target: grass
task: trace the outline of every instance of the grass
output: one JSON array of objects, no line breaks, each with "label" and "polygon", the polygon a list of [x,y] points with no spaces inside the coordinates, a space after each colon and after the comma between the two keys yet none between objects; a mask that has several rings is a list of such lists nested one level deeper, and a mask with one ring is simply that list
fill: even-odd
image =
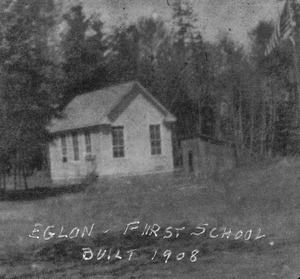
[{"label": "grass", "polygon": [[[300,160],[292,158],[277,159],[271,164],[235,170],[217,180],[202,180],[191,177],[160,175],[151,175],[138,177],[101,179],[97,182],[93,181],[85,190],[77,193],[66,193],[59,196],[32,201],[15,202],[1,201],[0,206],[1,234],[0,241],[0,258],[3,263],[8,262],[20,271],[14,276],[21,277],[25,274],[32,277],[44,274],[45,278],[59,278],[66,274],[71,278],[80,273],[92,278],[100,273],[111,278],[199,278],[199,273],[204,278],[220,278],[226,274],[227,278],[293,278],[300,278],[300,270],[297,259],[300,263],[300,253],[297,248],[299,244],[300,214]],[[250,245],[239,245],[234,242],[221,239],[202,238],[195,241],[189,237],[183,237],[171,242],[161,237],[156,241],[147,242],[135,234],[129,241],[120,237],[127,223],[138,220],[142,225],[155,223],[163,228],[181,226],[194,228],[200,223],[208,223],[210,227],[230,228],[234,231],[260,228],[267,237]],[[135,245],[142,251],[140,257],[132,262],[125,261],[103,264],[93,262],[87,263],[76,259],[73,253],[75,248],[80,252],[82,246],[101,247],[109,244],[124,247]],[[55,226],[51,230],[58,234],[62,225],[67,233],[75,227],[81,228],[95,224],[92,238],[59,241],[55,237],[51,240],[33,239],[28,236],[32,231],[36,222],[42,224],[44,229],[49,225]],[[201,251],[201,264],[192,264],[187,260],[180,264],[173,256],[168,264],[164,264],[164,258],[161,254],[155,262],[150,264],[146,260],[155,248],[162,249],[170,248],[174,253],[182,251],[191,252],[195,246]],[[0,274],[11,274],[12,270],[7,266]],[[110,230],[105,237],[101,231]]]}]

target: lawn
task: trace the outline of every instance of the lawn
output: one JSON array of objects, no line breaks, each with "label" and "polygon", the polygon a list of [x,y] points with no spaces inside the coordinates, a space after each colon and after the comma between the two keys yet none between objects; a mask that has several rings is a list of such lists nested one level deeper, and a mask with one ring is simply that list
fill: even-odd
[{"label": "lawn", "polygon": [[59,196],[31,201],[1,201],[0,206],[1,232],[1,263],[0,274],[5,278],[229,278],[300,278],[300,192],[299,187],[300,171],[300,163],[299,159],[277,159],[271,164],[259,165],[235,170],[215,180],[211,179],[203,180],[193,177],[186,177],[178,175],[153,175],[123,178],[107,178],[91,183],[81,192],[63,194]]}]

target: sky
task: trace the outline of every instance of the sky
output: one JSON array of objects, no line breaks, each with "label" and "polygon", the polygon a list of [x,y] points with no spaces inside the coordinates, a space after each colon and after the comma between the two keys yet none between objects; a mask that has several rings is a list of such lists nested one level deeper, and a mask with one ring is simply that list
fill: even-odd
[{"label": "sky", "polygon": [[[233,39],[246,46],[249,44],[248,32],[255,27],[260,20],[276,20],[278,13],[282,7],[283,1],[273,0],[188,0],[193,4],[194,10],[198,17],[198,27],[205,39],[210,41],[214,40],[223,32],[228,32]],[[121,24],[125,20],[133,22],[142,16],[150,16],[155,14],[167,21],[171,19],[172,10],[170,6],[176,0],[82,0],[87,15],[97,13],[101,15],[101,19],[109,26]]]}]

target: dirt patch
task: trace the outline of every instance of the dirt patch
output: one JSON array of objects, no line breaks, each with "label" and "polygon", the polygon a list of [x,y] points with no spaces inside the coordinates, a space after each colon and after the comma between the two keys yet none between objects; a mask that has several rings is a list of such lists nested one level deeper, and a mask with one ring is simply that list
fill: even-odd
[{"label": "dirt patch", "polygon": [[[143,235],[139,232],[133,231],[125,235],[121,232],[100,233],[93,239],[82,239],[57,241],[47,243],[14,258],[5,265],[14,268],[18,267],[18,272],[12,277],[12,270],[6,270],[9,278],[115,278],[185,278],[183,277],[172,277],[165,271],[169,268],[175,270],[181,266],[182,275],[187,275],[185,270],[190,274],[206,266],[217,265],[229,257],[236,258],[265,256],[279,254],[281,248],[294,243],[281,242],[277,241],[276,245],[268,238],[262,238],[258,240],[239,240],[223,238],[213,239],[209,234],[209,229],[199,236],[191,235],[195,230],[195,226],[185,225],[186,229],[177,237],[175,233],[169,238],[153,235]],[[149,277],[142,277],[149,273]],[[198,277],[184,277],[188,278],[200,278]]]}]

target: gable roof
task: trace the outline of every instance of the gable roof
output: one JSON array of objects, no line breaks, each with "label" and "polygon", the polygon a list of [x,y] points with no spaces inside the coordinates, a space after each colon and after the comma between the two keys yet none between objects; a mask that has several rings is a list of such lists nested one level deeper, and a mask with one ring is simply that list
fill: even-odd
[{"label": "gable roof", "polygon": [[177,119],[153,97],[139,82],[133,81],[131,82],[125,83],[76,96],[66,107],[63,113],[63,118],[59,119],[53,119],[49,127],[50,133],[72,130],[81,128],[107,124],[112,124],[118,117],[129,105],[133,101],[137,95],[141,94],[164,115],[166,122],[173,122]]}]

